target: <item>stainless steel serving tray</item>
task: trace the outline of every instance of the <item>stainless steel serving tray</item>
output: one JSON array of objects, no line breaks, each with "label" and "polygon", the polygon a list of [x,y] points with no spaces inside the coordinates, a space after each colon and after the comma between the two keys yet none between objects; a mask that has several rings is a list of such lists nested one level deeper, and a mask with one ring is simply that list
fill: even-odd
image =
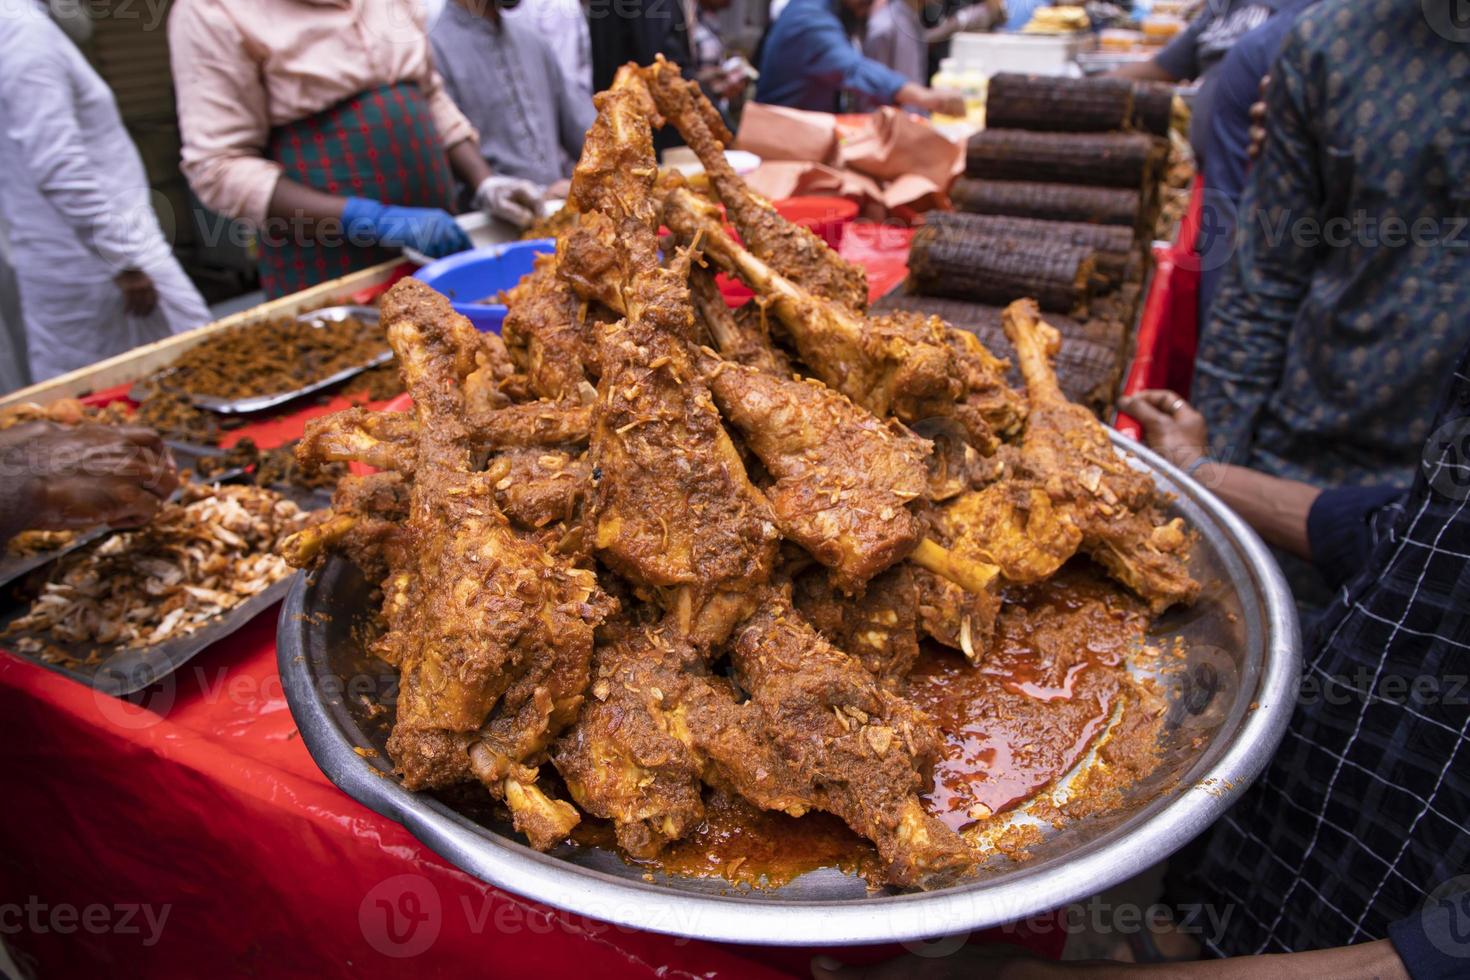
[{"label": "stainless steel serving tray", "polygon": [[[283,392],[231,400],[203,395],[185,394],[193,405],[221,414],[246,414],[266,410],[326,388],[390,361],[394,356],[391,350],[385,351],[363,364],[344,369],[310,384]],[[370,306],[346,305],[320,309],[299,315],[298,322],[318,323],[339,322],[353,317],[371,324],[380,321],[378,308]],[[136,384],[129,394],[136,401],[141,401],[146,393]],[[165,370],[154,377],[166,386],[169,370]]]},{"label": "stainless steel serving tray", "polygon": [[[70,662],[56,662],[15,649],[15,637],[0,636],[0,648],[111,695],[120,697],[143,689],[167,677],[208,647],[236,632],[280,600],[289,592],[296,574],[286,577],[201,625],[192,632],[157,644],[141,647],[74,645],[52,641],[44,631],[20,634],[55,646],[77,658]],[[330,505],[330,496],[324,492],[276,486],[279,491],[305,509],[318,509]],[[0,602],[0,630],[27,612],[31,603],[13,601],[8,594]],[[112,531],[104,529],[89,535],[86,540],[53,554],[57,557],[76,550]],[[99,654],[98,660],[87,662],[88,655],[95,648]]]},{"label": "stainless steel serving tray", "polygon": [[1294,606],[1278,566],[1256,534],[1201,485],[1135,442],[1115,433],[1112,440],[1174,497],[1171,509],[1199,532],[1190,568],[1205,587],[1197,605],[1161,617],[1150,636],[1159,643],[1183,637],[1188,653],[1183,670],[1159,677],[1170,701],[1157,770],[1133,788],[1128,804],[1114,812],[1049,829],[1026,863],[1004,863],[970,882],[930,893],[869,892],[863,881],[830,869],[809,873],[778,889],[742,891],[717,880],[656,876],[651,883],[609,851],[567,845],[543,855],[522,844],[507,825],[475,820],[429,795],[408,793],[392,776],[384,745],[393,712],[371,708],[396,696],[396,673],[361,650],[362,629],[372,619],[371,588],[348,562],[335,558],[315,574],[299,578],[283,606],[278,629],[278,658],[286,695],[306,745],[326,775],[353,798],[400,824],[452,864],[494,885],[565,910],[626,926],[708,940],[781,945],[868,944],[950,934],[1016,921],[1079,900],[1145,870],[1196,836],[1226,811],[1272,756],[1291,714],[1300,664],[1300,641]]},{"label": "stainless steel serving tray", "polygon": [[27,555],[0,554],[0,587],[3,587],[35,570],[48,564],[88,544],[109,533],[112,529],[105,525],[77,531],[68,543],[47,551],[42,551]]}]

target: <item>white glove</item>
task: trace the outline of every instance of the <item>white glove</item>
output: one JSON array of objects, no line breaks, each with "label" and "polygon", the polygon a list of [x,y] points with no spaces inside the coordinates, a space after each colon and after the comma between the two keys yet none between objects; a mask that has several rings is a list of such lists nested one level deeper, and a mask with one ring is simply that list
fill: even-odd
[{"label": "white glove", "polygon": [[475,191],[474,204],[490,216],[507,222],[523,230],[541,215],[545,189],[531,181],[502,175],[493,175],[484,179]]}]

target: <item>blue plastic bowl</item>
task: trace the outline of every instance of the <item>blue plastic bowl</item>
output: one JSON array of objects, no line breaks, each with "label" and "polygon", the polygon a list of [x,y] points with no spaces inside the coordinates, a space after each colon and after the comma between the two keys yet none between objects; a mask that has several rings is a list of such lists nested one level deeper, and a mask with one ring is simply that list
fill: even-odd
[{"label": "blue plastic bowl", "polygon": [[507,312],[505,304],[475,302],[513,288],[524,276],[532,271],[535,256],[555,252],[555,239],[538,239],[510,244],[488,245],[441,259],[419,269],[414,277],[448,297],[454,309],[468,319],[479,331],[499,333]]}]

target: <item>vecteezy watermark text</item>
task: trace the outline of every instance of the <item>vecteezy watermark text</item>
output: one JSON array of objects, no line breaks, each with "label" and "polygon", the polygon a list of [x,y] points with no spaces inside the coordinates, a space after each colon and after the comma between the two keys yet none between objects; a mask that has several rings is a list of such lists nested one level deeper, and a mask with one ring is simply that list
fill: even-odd
[{"label": "vecteezy watermark text", "polygon": [[0,935],[16,935],[21,933],[71,935],[80,932],[95,935],[139,936],[143,947],[152,947],[159,942],[172,908],[172,904],[154,905],[147,903],[93,903],[81,906],[67,903],[48,903],[33,895],[23,903],[0,903]]}]

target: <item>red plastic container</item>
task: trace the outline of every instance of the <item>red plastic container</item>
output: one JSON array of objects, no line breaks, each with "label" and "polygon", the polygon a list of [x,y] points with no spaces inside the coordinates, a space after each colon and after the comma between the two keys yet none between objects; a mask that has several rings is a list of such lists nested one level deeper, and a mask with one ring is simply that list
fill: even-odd
[{"label": "red plastic container", "polygon": [[716,277],[716,282],[723,298],[728,306],[733,309],[741,307],[754,296],[753,291],[742,281],[725,273],[719,273]]},{"label": "red plastic container", "polygon": [[845,227],[858,216],[859,206],[847,198],[835,197],[803,196],[784,199],[774,202],[775,209],[788,220],[811,230],[821,237],[834,250],[840,248]]}]

